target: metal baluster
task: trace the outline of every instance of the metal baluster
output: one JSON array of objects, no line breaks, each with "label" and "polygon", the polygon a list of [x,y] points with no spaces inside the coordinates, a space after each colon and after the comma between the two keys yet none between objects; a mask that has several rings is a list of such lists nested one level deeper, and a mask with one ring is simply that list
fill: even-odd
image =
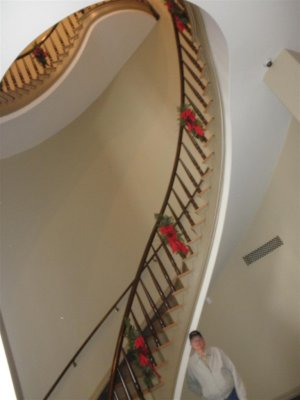
[{"label": "metal baluster", "polygon": [[184,76],[184,80],[190,88],[196,97],[199,101],[205,108],[206,109],[210,102],[207,102],[199,93],[194,87],[189,80],[185,77]]},{"label": "metal baluster", "polygon": [[147,337],[143,335],[142,330],[133,311],[131,310],[130,312],[136,326],[136,327],[143,337],[149,354],[150,355],[150,359],[153,365],[157,366],[157,363],[154,357],[149,345],[147,341]]},{"label": "metal baluster", "polygon": [[187,44],[191,47],[193,51],[197,54],[198,50],[195,45],[192,41],[192,40],[188,38],[186,34],[185,35],[184,31],[179,31],[180,36],[183,37],[183,38]]},{"label": "metal baluster", "polygon": [[181,44],[180,43],[180,47],[187,56],[193,65],[199,70],[200,74],[202,74],[203,70],[203,68],[199,65],[198,61],[194,59],[194,58],[186,48]]},{"label": "metal baluster", "polygon": [[146,321],[147,325],[149,328],[154,339],[155,343],[157,347],[161,346],[161,343],[155,329],[147,312],[144,306],[138,293],[137,291],[136,294],[136,295],[142,311]]},{"label": "metal baluster", "polygon": [[119,376],[123,387],[126,395],[127,399],[131,400],[132,398],[129,392],[128,388],[124,379],[121,372],[119,367],[118,366],[117,371]]},{"label": "metal baluster", "polygon": [[117,391],[113,391],[114,398],[115,400],[119,400],[119,398],[116,392]]},{"label": "metal baluster", "polygon": [[191,181],[193,183],[194,187],[198,189],[199,188],[199,184],[198,184],[190,171],[185,164],[182,159],[179,159],[179,161],[187,175]]},{"label": "metal baluster", "polygon": [[204,95],[204,90],[206,89],[207,85],[205,85],[202,81],[195,73],[189,65],[183,60],[183,63],[185,67],[190,73],[194,79],[199,85],[203,90],[202,94]]},{"label": "metal baluster", "polygon": [[[203,160],[204,161],[205,161],[207,157],[206,155],[199,145],[197,141],[194,137],[191,132],[187,132],[187,134],[192,143],[200,155]],[[206,141],[207,141],[206,137],[205,140]]]},{"label": "metal baluster", "polygon": [[180,275],[181,273],[180,269],[178,268],[177,264],[174,259],[166,244],[163,239],[159,236],[163,247],[167,255],[169,260],[175,271],[177,275]]},{"label": "metal baluster", "polygon": [[159,323],[162,328],[166,327],[166,325],[162,318],[158,309],[153,299],[145,285],[142,279],[140,277],[140,282],[143,289],[145,293],[151,307],[154,313],[154,314],[159,322]]},{"label": "metal baluster", "polygon": [[[183,235],[188,242],[191,240],[183,225],[180,220],[177,216],[175,212],[171,206],[169,202],[168,205],[168,206],[172,214],[172,215],[180,229]],[[192,252],[191,248],[190,251]]]},{"label": "metal baluster", "polygon": [[191,225],[194,226],[195,224],[195,223],[192,218],[187,208],[183,203],[179,196],[175,190],[176,189],[172,189],[172,191],[176,198],[184,214],[188,220]]},{"label": "metal baluster", "polygon": [[183,181],[180,177],[178,173],[176,173],[176,176],[180,183],[183,189],[187,196],[191,201],[191,203],[196,211],[198,208],[198,206],[193,197],[187,188]]},{"label": "metal baluster", "polygon": [[[152,247],[152,248],[155,254],[155,258],[157,261],[166,280],[171,290],[172,291],[176,291],[176,289],[167,271],[160,258],[158,254],[158,251],[155,250],[153,246]],[[176,274],[178,275],[182,274],[181,273],[176,264],[177,269],[175,269]]]},{"label": "metal baluster", "polygon": [[[182,143],[182,145],[189,157],[196,169],[199,173],[201,177],[208,171],[205,172],[202,170],[199,164],[194,157],[190,151],[184,143]],[[207,168],[209,168],[208,166]]]},{"label": "metal baluster", "polygon": [[207,119],[195,104],[188,95],[189,94],[185,93],[185,97],[192,106],[194,110],[198,115],[199,117],[205,125],[208,125],[208,121]]},{"label": "metal baluster", "polygon": [[168,310],[170,307],[170,305],[166,296],[154,274],[149,264],[147,264],[146,267],[148,270],[155,286],[158,292],[163,303]]},{"label": "metal baluster", "polygon": [[123,354],[126,365],[132,380],[136,391],[139,397],[139,399],[143,400],[145,399],[141,387],[135,374],[133,368],[132,368],[125,351],[124,350],[123,346],[122,349],[122,354]]}]

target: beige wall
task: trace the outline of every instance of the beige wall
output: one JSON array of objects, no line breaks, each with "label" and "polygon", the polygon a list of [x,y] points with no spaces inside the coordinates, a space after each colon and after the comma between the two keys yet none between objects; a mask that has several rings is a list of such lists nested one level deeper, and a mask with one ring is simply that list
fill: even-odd
[{"label": "beige wall", "polygon": [[[214,303],[206,306],[199,325],[209,344],[219,346],[225,350],[235,363],[247,386],[249,400],[267,400],[285,398],[284,394],[295,391],[300,392],[300,383],[299,379],[300,363],[299,353],[300,345],[300,296],[299,250],[300,236],[300,167],[299,163],[300,145],[300,126],[295,120],[291,124],[286,142],[266,196],[246,238],[238,248],[210,291],[209,295]],[[242,257],[271,239],[277,235],[282,238],[284,245],[265,257],[249,266],[244,263]],[[185,388],[183,399],[194,398]]]},{"label": "beige wall", "polygon": [[[154,213],[159,210],[166,190],[174,159],[178,133],[177,110],[180,99],[176,49],[171,25],[168,19],[164,25],[160,21],[143,44],[122,70],[103,96],[67,128],[34,149],[1,162],[1,217],[2,221],[1,244],[1,309],[24,393],[27,399],[39,398],[44,394],[74,352],[101,317],[133,278],[154,221]],[[101,358],[98,379],[109,367],[111,354],[107,354],[108,359]],[[163,19],[166,14],[165,8],[161,6]]]}]

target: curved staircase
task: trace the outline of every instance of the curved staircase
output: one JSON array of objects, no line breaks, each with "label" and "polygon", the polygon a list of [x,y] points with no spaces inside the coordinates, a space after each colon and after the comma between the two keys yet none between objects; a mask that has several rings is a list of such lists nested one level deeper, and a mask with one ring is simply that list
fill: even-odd
[{"label": "curved staircase", "polygon": [[[180,126],[179,130],[177,150],[170,182],[159,215],[167,215],[172,218],[176,230],[189,249],[189,253],[185,255],[173,252],[160,233],[158,220],[152,231],[134,280],[104,318],[111,316],[118,307],[124,296],[128,294],[123,315],[111,371],[101,383],[91,398],[100,400],[147,399],[167,400],[172,398],[183,346],[193,311],[195,299],[201,287],[201,283],[205,274],[205,265],[216,215],[217,197],[220,182],[221,158],[221,137],[215,137],[214,129],[220,130],[220,120],[213,115],[220,112],[218,104],[211,99],[217,96],[210,78],[211,72],[206,61],[207,45],[204,31],[202,44],[197,41],[184,2],[179,0],[166,3],[172,19],[177,46],[181,85],[181,96],[179,104],[188,106],[200,122],[204,132],[204,137],[197,137],[185,126]],[[143,371],[134,360],[133,354],[129,347],[129,340],[126,333],[128,324],[137,332],[144,342],[144,350],[153,373],[151,382],[145,382]],[[76,364],[76,359],[97,330],[101,328],[102,320],[79,350],[70,361],[61,375],[43,399],[55,398],[55,391],[66,372]],[[184,21],[184,27],[178,22],[178,18]]]},{"label": "curved staircase", "polygon": [[[77,366],[78,360],[108,317],[112,317],[114,312],[119,310],[119,303],[126,300],[111,370],[105,378],[101,377],[101,381],[94,393],[87,394],[88,398],[103,400],[147,399],[168,400],[172,398],[183,347],[192,315],[196,298],[201,288],[216,218],[222,164],[222,137],[213,132],[221,131],[219,103],[216,97],[205,34],[200,44],[196,37],[184,0],[171,0],[166,2],[174,28],[174,39],[177,45],[181,92],[178,102],[180,119],[177,147],[172,173],[163,203],[158,213],[158,219],[153,228],[134,279],[129,286],[82,344],[58,377],[43,399],[64,398],[56,395],[59,387],[63,386],[65,377]],[[70,57],[73,45],[80,37],[86,18],[93,18],[93,13],[102,7],[106,11],[120,4],[131,7],[134,2],[158,18],[158,14],[149,3],[129,0],[123,1],[114,0],[89,7],[69,17],[42,36],[38,46],[45,58],[44,64],[33,54],[34,48],[20,56],[4,77],[1,88],[1,110],[5,114],[25,105],[28,90],[38,96],[43,85],[43,91],[58,74],[63,61]],[[136,332],[142,340],[146,365],[152,371],[150,382],[144,379],[144,371],[135,360],[133,351],[129,348],[128,325]],[[188,249],[187,254],[175,250],[161,233],[161,216],[168,217],[180,240]],[[187,108],[198,124],[199,134],[182,120],[182,111]],[[54,44],[54,34],[58,42]]]}]

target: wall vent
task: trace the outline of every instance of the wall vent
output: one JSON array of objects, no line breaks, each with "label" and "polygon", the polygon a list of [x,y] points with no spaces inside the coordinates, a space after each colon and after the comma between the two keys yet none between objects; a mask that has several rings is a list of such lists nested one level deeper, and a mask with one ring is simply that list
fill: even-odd
[{"label": "wall vent", "polygon": [[274,237],[274,238],[258,248],[245,256],[243,258],[246,264],[249,265],[260,259],[276,249],[282,245],[283,245],[283,243],[282,239],[278,236]]}]

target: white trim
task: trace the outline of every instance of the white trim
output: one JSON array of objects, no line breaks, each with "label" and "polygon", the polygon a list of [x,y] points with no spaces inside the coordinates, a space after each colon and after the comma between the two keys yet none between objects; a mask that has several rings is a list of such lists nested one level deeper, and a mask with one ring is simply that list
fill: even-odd
[{"label": "white trim", "polygon": [[[214,78],[218,99],[215,100],[220,102],[220,116],[222,128],[221,132],[223,140],[222,145],[221,178],[218,197],[218,205],[214,227],[211,239],[211,246],[209,250],[207,258],[205,276],[199,293],[191,323],[190,322],[189,331],[197,329],[203,308],[206,300],[209,287],[213,274],[218,254],[224,227],[227,208],[229,195],[232,162],[232,134],[229,104],[229,94],[226,86],[221,89],[221,83],[217,72],[214,67],[215,63],[213,59],[213,55],[210,51],[206,56],[211,58],[211,71]],[[189,339],[186,338],[180,366],[178,372],[174,394],[174,400],[180,400],[182,395],[183,386],[191,350]],[[224,44],[227,43],[223,34]]]},{"label": "white trim", "polygon": [[0,392],[0,396],[2,399],[11,400],[15,400],[17,399],[13,384],[11,375],[6,355],[2,339],[2,336],[0,336],[0,385],[1,389]]}]

